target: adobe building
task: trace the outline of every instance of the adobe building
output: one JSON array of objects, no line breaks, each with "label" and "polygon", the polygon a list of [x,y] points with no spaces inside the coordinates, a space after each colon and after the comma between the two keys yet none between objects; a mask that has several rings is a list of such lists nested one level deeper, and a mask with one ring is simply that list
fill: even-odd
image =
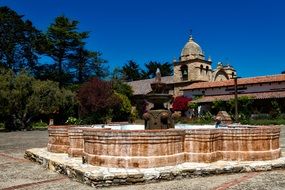
[{"label": "adobe building", "polygon": [[212,62],[210,58],[206,60],[203,52],[201,48],[194,40],[192,36],[191,36],[188,41],[185,45],[181,52],[180,56],[179,61],[173,61],[174,68],[174,72],[172,84],[173,84],[173,96],[183,95],[183,92],[181,91],[184,87],[194,83],[200,82],[221,81],[228,80],[234,77],[236,73],[235,69],[229,65],[225,66],[219,63],[216,69],[212,69]]},{"label": "adobe building", "polygon": [[[162,82],[167,83],[169,95],[171,93],[174,97],[183,95],[190,98],[201,97],[194,102],[204,104],[218,100],[226,101],[234,98],[234,79],[237,75],[236,71],[231,65],[223,65],[221,62],[217,63],[217,68],[212,68],[212,62],[210,58],[206,59],[201,47],[195,42],[192,36],[191,36],[183,48],[178,61],[174,60],[173,63],[174,71],[174,75],[162,77]],[[254,99],[262,99],[285,98],[285,74],[278,75],[253,77],[251,78],[243,78],[237,79],[238,94],[241,96],[249,96]],[[150,83],[152,83],[155,79],[147,79],[145,80],[132,81],[128,83],[133,89],[136,102],[139,110],[143,103],[143,98],[145,94],[151,93]]]},{"label": "adobe building", "polygon": [[[201,48],[194,40],[192,36],[182,49],[180,57],[178,61],[174,60],[173,62],[174,72],[174,76],[166,76],[162,77],[162,81],[168,84],[169,93],[175,96],[183,95],[183,91],[181,91],[183,88],[191,84],[199,82],[222,81],[232,79],[236,74],[235,69],[229,65],[223,65],[219,62],[217,68],[213,69],[212,66],[212,62],[210,58],[206,59],[204,54]],[[150,83],[152,83],[154,79],[147,79],[145,80],[141,80],[129,82],[128,83],[133,89],[135,96],[139,96],[147,94],[151,92]]]}]

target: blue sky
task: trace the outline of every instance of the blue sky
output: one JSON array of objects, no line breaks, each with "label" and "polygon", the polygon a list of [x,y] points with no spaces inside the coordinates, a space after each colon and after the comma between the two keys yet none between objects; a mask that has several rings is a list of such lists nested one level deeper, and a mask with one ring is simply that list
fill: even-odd
[{"label": "blue sky", "polygon": [[122,66],[131,58],[143,67],[143,64],[149,61],[172,62],[173,58],[178,58],[184,45],[188,40],[191,28],[194,39],[201,46],[207,57],[211,56],[215,68],[218,61],[229,64],[235,67],[239,76],[245,77],[278,74],[285,70],[285,10],[285,1],[279,0],[201,0],[133,0],[37,0],[0,0],[0,6],[8,6],[32,21],[36,27],[44,31],[57,15],[64,15],[72,19],[80,21],[79,29],[83,31],[91,31],[90,37],[87,42],[90,49],[102,52],[111,70],[116,66]]}]

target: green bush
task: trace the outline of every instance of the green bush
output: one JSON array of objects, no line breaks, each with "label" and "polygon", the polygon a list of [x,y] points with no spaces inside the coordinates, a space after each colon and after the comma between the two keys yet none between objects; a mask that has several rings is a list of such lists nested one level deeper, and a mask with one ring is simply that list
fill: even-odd
[{"label": "green bush", "polygon": [[278,102],[276,100],[272,100],[271,103],[272,108],[269,113],[272,118],[278,118],[281,114],[281,109]]},{"label": "green bush", "polygon": [[5,128],[4,123],[0,123],[0,129],[1,129]]},{"label": "green bush", "polygon": [[135,123],[136,121],[139,117],[138,116],[138,112],[136,108],[135,108],[133,109],[132,110],[130,116],[129,122],[131,123]]},{"label": "green bush", "polygon": [[117,98],[120,101],[114,106],[113,110],[113,114],[112,120],[117,121],[128,121],[131,115],[132,108],[131,103],[127,96],[119,93],[114,92]]},{"label": "green bush", "polygon": [[82,124],[97,124],[95,123],[99,124],[108,123],[108,119],[109,121],[111,117],[111,110],[109,109],[107,110],[106,111],[106,112],[101,111],[99,112],[94,112],[87,114],[89,115],[84,115],[82,118]]},{"label": "green bush", "polygon": [[125,83],[119,80],[115,80],[115,79],[111,81],[112,83],[112,89],[116,92],[120,94],[122,94],[126,96],[130,99],[132,98],[133,94],[133,92],[132,87]]},{"label": "green bush", "polygon": [[48,126],[48,124],[44,122],[40,121],[39,122],[35,122],[31,124],[31,128],[33,129],[42,128],[47,128]]},{"label": "green bush", "polygon": [[[249,119],[252,112],[252,105],[254,100],[249,96],[240,96],[242,97],[238,97],[238,111],[240,116],[240,120],[245,120]],[[234,114],[235,106],[235,99],[232,99],[227,102],[228,106],[229,104],[230,109],[229,113],[233,115]]]},{"label": "green bush", "polygon": [[61,113],[60,110],[67,110],[67,108],[74,104],[74,99],[75,95],[70,91],[63,88],[59,88],[59,84],[55,82],[47,80],[45,81],[36,80],[36,79],[30,76],[25,72],[21,72],[17,74],[14,73],[10,70],[0,70],[0,97],[1,107],[0,111],[1,119],[5,124],[5,128],[9,130],[30,129],[32,121],[36,118],[40,116],[46,116],[55,113]]},{"label": "green bush", "polygon": [[259,119],[255,120],[251,119],[247,120],[242,120],[241,122],[242,124],[255,125],[285,125],[285,119],[283,118],[278,118],[274,119]]},{"label": "green bush", "polygon": [[69,125],[78,125],[82,124],[82,120],[74,117],[68,117],[68,118],[65,123]]},{"label": "green bush", "polygon": [[256,120],[260,120],[265,119],[266,120],[271,119],[271,116],[268,114],[262,113],[258,113],[260,114],[251,114],[251,118],[250,119]]},{"label": "green bush", "polygon": [[213,124],[214,126],[215,122],[212,117],[207,117],[191,118],[191,119],[186,117],[182,117],[177,119],[176,118],[175,123],[188,124],[198,124],[202,125],[207,124]]}]

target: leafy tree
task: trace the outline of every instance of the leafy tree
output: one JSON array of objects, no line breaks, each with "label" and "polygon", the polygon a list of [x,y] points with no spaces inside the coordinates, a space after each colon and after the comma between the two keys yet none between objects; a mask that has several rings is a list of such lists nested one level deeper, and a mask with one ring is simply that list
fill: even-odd
[{"label": "leafy tree", "polygon": [[112,87],[114,91],[118,93],[126,96],[130,99],[132,98],[133,94],[133,92],[132,87],[125,83],[120,80],[117,80],[113,79],[112,82]]},{"label": "leafy tree", "polygon": [[117,67],[116,66],[113,70],[113,72],[111,74],[111,80],[123,80],[123,72],[121,68]]},{"label": "leafy tree", "polygon": [[150,61],[150,62],[145,64],[146,70],[145,72],[144,70],[142,75],[144,79],[154,78],[156,76],[156,72],[157,68],[159,68],[162,76],[170,76],[174,73],[173,72],[172,64],[171,64],[167,62],[163,63],[164,64],[154,61]]},{"label": "leafy tree", "polygon": [[82,46],[81,46],[76,49],[74,54],[70,55],[70,57],[71,65],[70,63],[71,68],[75,70],[75,76],[76,80],[78,83],[82,83],[89,79],[90,77],[104,78],[108,75],[107,68],[103,67],[103,63],[107,62],[101,58],[100,59],[101,53],[87,50]]},{"label": "leafy tree", "polygon": [[198,107],[199,107],[198,103],[194,102],[188,102],[188,107],[193,110],[194,116],[195,117],[199,116],[198,115]]},{"label": "leafy tree", "polygon": [[123,80],[130,82],[131,81],[140,80],[141,78],[141,71],[138,64],[134,61],[133,60],[129,60],[122,68],[122,69]]},{"label": "leafy tree", "polygon": [[[49,80],[49,79],[51,80],[57,78],[57,73],[55,72],[56,68],[57,67],[53,64],[41,64],[37,66],[36,66],[35,70],[36,70],[34,77],[37,79],[44,80]],[[70,79],[71,78],[67,79],[70,80]]]},{"label": "leafy tree", "polygon": [[132,108],[131,103],[127,96],[123,95],[124,94],[116,93],[115,91],[115,95],[119,101],[118,102],[114,107],[113,109],[115,113],[113,113],[112,121],[128,121],[129,118],[131,114]]},{"label": "leafy tree", "polygon": [[56,76],[55,80],[60,82],[60,86],[67,82],[63,79],[63,74],[69,72],[68,67],[70,60],[71,55],[75,54],[76,49],[86,44],[82,41],[88,37],[88,32],[78,32],[77,25],[78,27],[79,22],[74,20],[70,20],[64,16],[58,16],[55,20],[49,27],[47,33],[47,37],[49,41],[49,48],[48,55],[55,61],[56,71]]},{"label": "leafy tree", "polygon": [[[238,104],[238,111],[240,116],[241,114],[241,119],[247,119],[249,118],[251,113],[252,113],[252,105],[254,100],[251,97],[247,96],[241,96],[237,98]],[[231,99],[226,103],[229,105],[230,109],[230,113],[234,114],[235,104],[235,99]]]},{"label": "leafy tree", "polygon": [[112,109],[118,102],[118,98],[114,95],[111,82],[103,81],[97,78],[92,78],[91,80],[83,84],[79,90],[78,94],[78,98],[80,106],[80,114],[83,118],[84,123],[100,123],[108,121],[106,120],[110,118],[111,118]]},{"label": "leafy tree", "polygon": [[0,64],[16,72],[20,71],[22,69],[27,69],[33,72],[38,60],[39,55],[43,53],[45,49],[46,39],[42,33],[34,27],[31,21],[23,19],[23,15],[19,15],[14,11],[7,7],[0,7]]},{"label": "leafy tree", "polygon": [[281,108],[279,102],[275,99],[276,100],[271,100],[271,108],[270,112],[269,112],[272,118],[277,118],[281,115],[282,111],[281,113]]},{"label": "leafy tree", "polygon": [[34,118],[40,115],[48,115],[58,111],[62,108],[68,107],[74,103],[74,94],[70,91],[64,89],[60,89],[57,83],[50,81],[43,81],[37,80],[32,77],[28,76],[26,72],[20,72],[17,76],[11,71],[5,71],[1,70],[0,81],[0,102],[2,102],[0,111],[0,115],[4,118],[5,127],[10,130],[25,129],[30,129],[30,125]]},{"label": "leafy tree", "polygon": [[215,115],[220,111],[230,111],[230,110],[228,102],[220,100],[216,100],[212,102],[212,107],[211,107],[213,110],[213,114]]}]

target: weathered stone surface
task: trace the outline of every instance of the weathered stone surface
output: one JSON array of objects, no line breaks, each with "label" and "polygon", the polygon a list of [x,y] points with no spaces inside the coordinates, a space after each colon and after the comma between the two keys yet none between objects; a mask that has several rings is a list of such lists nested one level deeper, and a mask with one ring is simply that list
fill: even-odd
[{"label": "weathered stone surface", "polygon": [[253,127],[249,128],[245,126],[238,126],[238,128],[212,129],[202,129],[186,130],[185,133],[184,149],[186,157],[186,161],[191,162],[213,162],[219,160],[225,160],[232,161],[237,160],[241,161],[260,160],[271,160],[279,158],[281,155],[281,150],[279,144],[280,128],[275,127],[271,126],[265,127]]},{"label": "weathered stone surface", "polygon": [[110,130],[110,128],[100,128],[82,127],[70,127],[68,130],[69,143],[68,154],[71,157],[81,157],[83,154],[84,145],[83,130],[89,129],[90,130]]},{"label": "weathered stone surface", "polygon": [[183,143],[184,130],[155,130],[133,131],[114,130],[106,131],[96,131],[87,129],[83,131],[84,137],[84,150],[83,154],[89,164],[100,166],[126,168],[146,168],[171,165],[175,165],[184,162]]},{"label": "weathered stone surface", "polygon": [[217,115],[216,114],[216,118],[220,118],[221,123],[224,124],[232,124],[233,122],[229,114],[225,111],[219,111]]},{"label": "weathered stone surface", "polygon": [[25,158],[39,163],[40,164],[48,163],[49,169],[66,175],[71,178],[94,187],[104,187],[118,185],[125,185],[156,182],[164,180],[172,180],[186,177],[190,178],[200,176],[205,176],[229,173],[252,172],[267,171],[280,168],[285,166],[285,156],[278,159],[266,161],[220,161],[209,163],[199,163],[189,162],[172,166],[144,169],[131,169],[113,168],[94,166],[87,164],[82,164],[80,159],[68,157],[68,154],[61,154],[48,152],[46,148],[34,148],[26,151]]},{"label": "weathered stone surface", "polygon": [[[48,151],[52,152],[69,153],[69,156],[83,156],[83,161],[96,166],[100,166],[120,168],[149,168],[156,167],[171,166],[187,162],[203,162],[208,163],[223,160],[231,161],[270,160],[279,158],[281,154],[281,150],[279,144],[280,128],[272,126],[259,126],[255,127],[241,126],[230,126],[233,128],[205,129],[179,130],[111,130],[82,127],[56,126],[51,126],[49,129],[49,136]],[[41,159],[36,162],[44,162]]]},{"label": "weathered stone surface", "polygon": [[47,147],[48,151],[58,153],[67,153],[67,152],[69,148],[69,142],[68,129],[72,126],[65,125],[67,126],[49,126],[48,128],[49,136],[48,143]]}]

